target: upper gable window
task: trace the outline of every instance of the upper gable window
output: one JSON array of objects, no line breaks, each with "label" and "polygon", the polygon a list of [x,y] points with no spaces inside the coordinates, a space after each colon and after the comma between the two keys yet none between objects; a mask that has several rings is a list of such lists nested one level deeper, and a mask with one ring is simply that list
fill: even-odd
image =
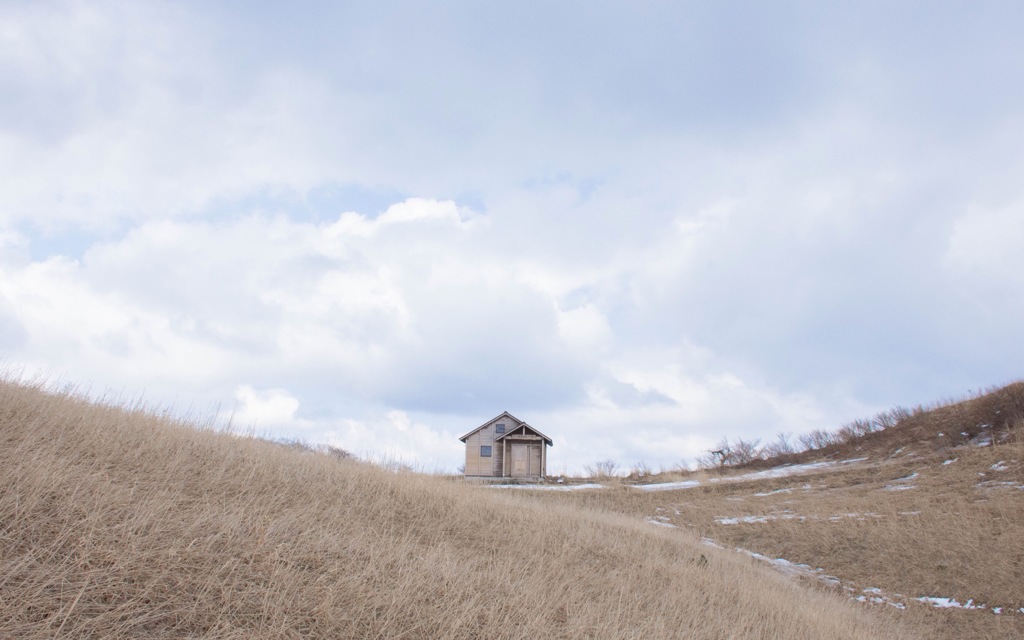
[{"label": "upper gable window", "polygon": [[495,430],[496,434],[504,434],[505,432],[506,425],[503,423],[499,423],[495,425]]}]

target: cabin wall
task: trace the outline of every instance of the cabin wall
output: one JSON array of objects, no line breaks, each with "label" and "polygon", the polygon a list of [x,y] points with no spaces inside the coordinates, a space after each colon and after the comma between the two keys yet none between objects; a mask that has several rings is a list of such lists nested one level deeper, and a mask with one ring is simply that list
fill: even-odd
[{"label": "cabin wall", "polygon": [[[465,475],[470,476],[501,477],[503,468],[503,448],[500,443],[495,443],[496,431],[495,426],[500,423],[505,424],[507,431],[518,425],[513,421],[505,417],[494,419],[484,427],[467,438],[466,442]],[[491,445],[492,456],[483,458],[480,453],[480,447]]]}]

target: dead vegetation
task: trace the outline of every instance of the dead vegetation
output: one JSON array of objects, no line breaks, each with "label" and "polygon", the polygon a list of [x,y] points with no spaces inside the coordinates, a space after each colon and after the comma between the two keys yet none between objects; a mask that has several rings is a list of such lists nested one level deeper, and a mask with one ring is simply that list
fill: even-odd
[{"label": "dead vegetation", "polygon": [[[662,492],[641,492],[625,481],[598,491],[537,495],[534,499],[572,504],[580,508],[609,510],[673,525],[730,549],[740,549],[822,570],[809,580],[822,588],[865,600],[873,607],[897,611],[931,638],[1024,638],[1024,508],[1024,444],[1020,436],[1024,384],[1017,383],[969,399],[915,411],[885,427],[850,437],[849,432],[822,449],[765,460],[739,468],[718,469],[692,474],[673,473],[647,478],[648,484],[687,479],[695,486]],[[826,463],[797,475],[741,479],[760,470],[789,464]],[[950,598],[977,609],[940,609],[916,599],[926,597]],[[838,584],[819,579],[823,575],[836,577]]]},{"label": "dead vegetation", "polygon": [[[702,545],[699,538],[712,525],[696,524],[693,532],[653,527],[629,514],[500,492],[438,478],[377,468],[340,456],[225,434],[137,411],[90,404],[70,394],[0,382],[0,637],[23,638],[483,638],[893,638],[917,636],[890,614],[857,607],[844,598],[794,582],[748,558]],[[640,500],[626,512],[655,507]],[[702,523],[717,515],[709,505]]]},{"label": "dead vegetation", "polygon": [[799,435],[781,433],[773,440],[763,444],[759,441],[723,438],[715,447],[698,458],[698,468],[709,470],[729,468],[756,468],[852,454],[858,451],[891,452],[901,447],[922,452],[948,449],[970,443],[1005,443],[1019,435],[1024,424],[1024,382],[1016,382],[1006,386],[982,391],[963,399],[939,402],[929,406],[920,405],[911,409],[900,406],[881,412],[870,418],[857,419],[834,429],[818,429]]}]

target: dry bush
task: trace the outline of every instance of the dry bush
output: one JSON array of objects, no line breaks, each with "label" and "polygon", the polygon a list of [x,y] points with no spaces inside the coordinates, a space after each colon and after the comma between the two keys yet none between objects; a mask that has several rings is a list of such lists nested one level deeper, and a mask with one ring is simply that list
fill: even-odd
[{"label": "dry bush", "polygon": [[797,453],[797,449],[792,439],[792,433],[780,432],[777,435],[775,440],[766,444],[761,450],[760,457],[764,459],[778,458],[791,455]]},{"label": "dry bush", "polygon": [[834,446],[840,442],[838,434],[825,430],[817,429],[805,434],[798,435],[798,442],[804,450],[812,451],[825,449]]},{"label": "dry bush", "polygon": [[700,545],[696,535],[653,527],[636,518],[408,473],[396,473],[353,461],[191,427],[145,413],[92,405],[67,393],[57,395],[4,382],[0,386],[0,638],[150,638],[618,638],[911,638],[902,627],[879,624],[876,615],[796,584],[746,559]]},{"label": "dry bush", "polygon": [[628,475],[628,478],[635,481],[648,480],[653,474],[652,470],[649,464],[644,461],[640,461],[633,464]]},{"label": "dry bush", "polygon": [[746,441],[742,439],[737,439],[735,444],[730,448],[730,457],[728,463],[732,465],[742,465],[751,463],[762,458],[762,453],[759,448],[760,440]]},{"label": "dry bush", "polygon": [[618,469],[618,465],[614,460],[606,459],[584,467],[586,473],[589,477],[599,479],[605,479],[615,477]]},{"label": "dry bush", "polygon": [[762,460],[765,456],[765,452],[759,446],[761,440],[746,441],[740,438],[731,443],[728,438],[723,438],[714,448],[697,457],[696,461],[699,469],[706,470],[728,467],[746,465]]}]

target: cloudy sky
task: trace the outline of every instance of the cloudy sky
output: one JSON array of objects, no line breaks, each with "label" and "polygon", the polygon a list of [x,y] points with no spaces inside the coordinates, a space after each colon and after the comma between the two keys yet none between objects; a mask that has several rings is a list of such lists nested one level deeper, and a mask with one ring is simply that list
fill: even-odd
[{"label": "cloudy sky", "polygon": [[690,460],[723,436],[759,438],[835,425],[891,407],[948,398],[1024,376],[1024,102],[1024,7],[1018,2],[515,2],[4,2],[0,7],[0,361],[9,371],[76,382],[91,391],[207,415],[267,434],[341,446],[362,455],[396,457],[426,469],[455,469],[462,460],[458,436],[506,409],[554,438],[550,469],[573,472],[600,458],[668,466]]}]

